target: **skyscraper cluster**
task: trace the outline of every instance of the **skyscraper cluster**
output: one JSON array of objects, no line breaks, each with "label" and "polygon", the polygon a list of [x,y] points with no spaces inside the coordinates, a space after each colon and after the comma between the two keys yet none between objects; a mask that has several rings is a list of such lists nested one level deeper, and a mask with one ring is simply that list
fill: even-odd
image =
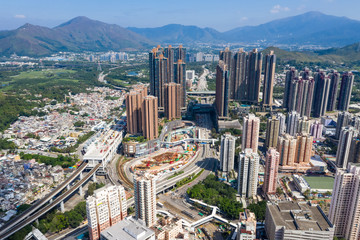
[{"label": "skyscraper cluster", "polygon": [[135,85],[131,91],[126,95],[126,103],[127,125],[127,130],[129,133],[137,135],[142,134],[146,139],[150,140],[154,139],[158,137],[158,107],[157,109],[158,102],[158,98],[153,96],[147,95],[147,87],[144,85]]},{"label": "skyscraper cluster", "polygon": [[[324,116],[327,111],[334,111],[335,109],[343,111],[348,111],[354,77],[351,72],[345,72],[342,77],[340,92],[338,93],[339,73],[335,71],[331,71],[327,76],[324,71],[319,70],[313,74],[310,70],[306,68],[299,73],[295,68],[291,68],[286,72],[285,85],[285,91],[283,99],[283,107],[288,109],[288,111],[296,111],[302,116],[310,117],[311,113],[315,117],[319,117]],[[339,98],[337,102],[338,95],[339,96]]]},{"label": "skyscraper cluster", "polygon": [[[216,103],[218,114],[221,117],[227,116],[227,105],[229,100],[238,100],[252,104],[259,104],[262,68],[263,54],[255,49],[249,52],[245,52],[243,49],[239,49],[234,55],[227,47],[224,51],[220,51],[220,57],[219,66],[217,67],[216,82]],[[273,105],[273,94],[274,78],[276,62],[276,57],[272,51],[265,56],[265,63],[263,89],[263,97],[262,102],[263,106],[270,107]]]},{"label": "skyscraper cluster", "polygon": [[94,196],[87,197],[86,203],[86,207],[88,223],[89,234],[90,240],[96,240],[100,238],[100,233],[104,230],[124,219],[127,215],[127,204],[126,200],[125,191],[122,186],[109,186],[95,191]]},{"label": "skyscraper cluster", "polygon": [[174,82],[175,83],[180,84],[180,107],[185,107],[186,103],[186,65],[185,61],[186,57],[186,49],[181,46],[174,48],[170,45],[166,49],[158,46],[150,51],[149,56],[150,78],[150,94],[158,98],[158,107],[163,108],[165,107],[165,84]]}]

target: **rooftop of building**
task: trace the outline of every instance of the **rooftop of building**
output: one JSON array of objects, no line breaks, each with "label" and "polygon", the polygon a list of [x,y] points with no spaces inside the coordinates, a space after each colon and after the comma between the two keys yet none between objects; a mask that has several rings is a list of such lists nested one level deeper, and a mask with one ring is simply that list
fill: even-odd
[{"label": "rooftop of building", "polygon": [[152,228],[152,229],[155,233],[157,235],[162,232],[165,231],[170,231],[176,227],[181,219],[176,217],[173,218],[168,216],[166,216],[158,220],[157,222]]},{"label": "rooftop of building", "polygon": [[155,234],[154,231],[149,228],[147,228],[145,224],[142,220],[138,219],[135,219],[131,217],[128,217],[112,226],[109,228],[101,232],[102,237],[103,237],[108,240],[121,240],[125,239],[129,240],[133,239],[140,240],[144,240]]},{"label": "rooftop of building", "polygon": [[84,159],[101,159],[105,156],[112,145],[119,137],[122,137],[122,134],[123,126],[119,125],[114,125],[108,131],[104,131],[96,140],[95,142],[90,145],[87,152],[84,157]]},{"label": "rooftop of building", "polygon": [[298,203],[294,202],[287,201],[285,202],[280,202],[273,205],[268,203],[268,209],[270,212],[273,219],[274,223],[278,228],[282,226],[289,230],[296,230],[319,231],[326,231],[333,226],[327,218],[319,206],[313,205],[303,202]]}]

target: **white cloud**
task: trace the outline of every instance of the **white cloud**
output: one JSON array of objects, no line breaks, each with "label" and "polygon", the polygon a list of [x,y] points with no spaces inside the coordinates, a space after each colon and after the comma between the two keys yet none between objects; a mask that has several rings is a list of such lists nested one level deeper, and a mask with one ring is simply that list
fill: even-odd
[{"label": "white cloud", "polygon": [[248,17],[243,17],[242,16],[241,21],[247,21],[248,19]]},{"label": "white cloud", "polygon": [[282,11],[289,11],[290,9],[291,8],[281,6],[279,5],[275,5],[270,11],[270,13],[274,14],[278,13]]},{"label": "white cloud", "polygon": [[17,14],[13,16],[15,17],[14,18],[22,19],[26,18],[26,16],[21,14]]}]

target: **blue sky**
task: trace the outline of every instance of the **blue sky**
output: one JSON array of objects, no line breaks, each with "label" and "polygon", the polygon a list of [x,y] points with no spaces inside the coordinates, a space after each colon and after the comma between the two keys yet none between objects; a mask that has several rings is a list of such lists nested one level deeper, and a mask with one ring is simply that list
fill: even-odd
[{"label": "blue sky", "polygon": [[0,0],[0,30],[17,28],[25,23],[29,23],[49,27],[53,27],[71,19],[77,16],[83,16],[109,23],[114,23],[124,27],[134,26],[137,27],[155,27],[173,23],[188,25],[196,25],[202,27],[211,27],[221,31],[229,30],[236,27],[250,25],[256,25],[276,19],[299,14],[310,11],[319,11],[329,15],[344,16],[354,19],[360,20],[360,0],[354,0],[261,0],[158,0],[47,0]]}]

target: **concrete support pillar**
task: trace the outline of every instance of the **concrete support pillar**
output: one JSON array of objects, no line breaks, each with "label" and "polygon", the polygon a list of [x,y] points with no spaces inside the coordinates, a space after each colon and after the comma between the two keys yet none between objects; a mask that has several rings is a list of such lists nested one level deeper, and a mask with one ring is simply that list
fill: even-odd
[{"label": "concrete support pillar", "polygon": [[83,172],[80,172],[79,177],[81,181],[83,178]]},{"label": "concrete support pillar", "polygon": [[81,196],[85,195],[83,193],[83,187],[81,185],[79,188],[79,195]]},{"label": "concrete support pillar", "polygon": [[64,203],[64,201],[61,201],[60,206],[60,210],[63,214],[65,212]]},{"label": "concrete support pillar", "polygon": [[96,177],[96,173],[94,173],[92,179],[93,177],[93,182],[95,182],[96,184],[97,180]]},{"label": "concrete support pillar", "polygon": [[53,201],[52,197],[49,202],[51,204]]},{"label": "concrete support pillar", "polygon": [[70,184],[67,185],[67,190],[71,189],[70,188]]},{"label": "concrete support pillar", "polygon": [[37,218],[36,221],[35,221],[38,227],[39,223],[39,220]]}]

